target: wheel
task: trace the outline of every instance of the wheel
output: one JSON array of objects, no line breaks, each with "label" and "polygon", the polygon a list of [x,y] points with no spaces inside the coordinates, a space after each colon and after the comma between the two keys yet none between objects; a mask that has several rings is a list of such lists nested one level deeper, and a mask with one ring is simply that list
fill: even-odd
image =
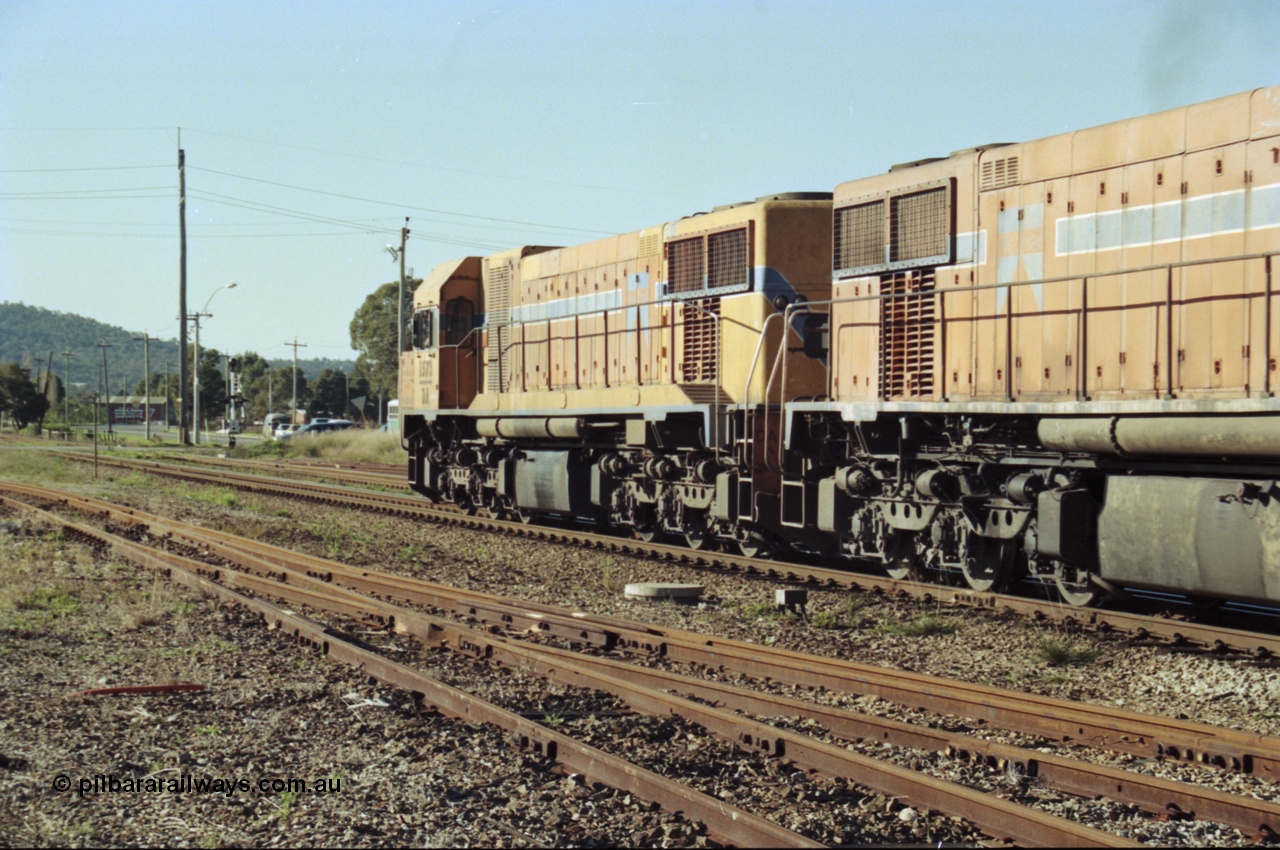
[{"label": "wheel", "polygon": [[1010,586],[1017,577],[1017,560],[1018,548],[1013,541],[1000,541],[987,538],[975,537],[968,555],[963,562],[963,571],[966,581],[972,589],[981,592],[1002,592]]},{"label": "wheel", "polygon": [[685,518],[684,536],[687,546],[691,549],[701,551],[710,548],[714,542],[714,536],[708,527],[704,516],[693,516]]},{"label": "wheel", "polygon": [[750,558],[759,558],[768,557],[774,549],[771,543],[763,536],[757,533],[748,533],[735,541],[737,549],[742,556]]},{"label": "wheel", "polygon": [[1094,584],[1088,571],[1062,562],[1055,562],[1053,572],[1054,582],[1062,600],[1073,606],[1092,606],[1104,595],[1104,591],[1098,585]]},{"label": "wheel", "polygon": [[900,560],[885,563],[884,568],[886,573],[891,579],[898,580],[919,580],[920,572],[915,562],[908,560]]},{"label": "wheel", "polygon": [[886,560],[884,566],[886,574],[894,580],[905,580],[918,578],[919,572],[913,541],[908,535],[900,533],[891,533],[885,540],[882,547]]},{"label": "wheel", "polygon": [[658,530],[653,526],[645,525],[647,526],[638,526],[634,529],[636,537],[642,541],[648,543],[654,541],[658,535]]},{"label": "wheel", "polygon": [[479,505],[471,497],[469,493],[459,492],[456,498],[455,504],[466,516],[474,516],[478,513]]}]

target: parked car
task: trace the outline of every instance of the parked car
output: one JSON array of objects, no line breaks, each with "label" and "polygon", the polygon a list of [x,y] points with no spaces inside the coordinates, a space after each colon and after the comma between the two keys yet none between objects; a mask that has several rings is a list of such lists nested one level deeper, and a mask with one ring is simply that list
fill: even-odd
[{"label": "parked car", "polygon": [[284,422],[278,424],[271,435],[275,439],[282,439],[295,431],[301,426],[295,423]]},{"label": "parked car", "polygon": [[312,436],[322,433],[337,431],[357,427],[357,422],[346,420],[323,419],[314,421],[305,425],[299,426],[293,431],[284,435],[281,439],[286,439],[299,436]]},{"label": "parked car", "polygon": [[282,425],[288,424],[289,420],[288,414],[278,413],[268,413],[263,421],[262,430],[263,435],[268,438],[275,437],[277,429]]}]

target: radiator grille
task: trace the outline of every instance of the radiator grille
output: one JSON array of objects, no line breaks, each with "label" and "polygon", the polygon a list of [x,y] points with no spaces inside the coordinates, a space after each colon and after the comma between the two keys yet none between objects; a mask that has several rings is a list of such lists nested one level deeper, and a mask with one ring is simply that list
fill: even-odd
[{"label": "radiator grille", "polygon": [[702,236],[668,243],[668,293],[680,293],[698,291],[704,289],[704,249]]},{"label": "radiator grille", "polygon": [[712,234],[707,237],[707,288],[713,290],[728,286],[745,287],[749,282],[747,229],[734,230]]},{"label": "radiator grille", "polygon": [[511,381],[510,356],[510,293],[511,271],[509,266],[488,267],[488,278],[485,293],[489,331],[489,355],[486,378],[486,392],[497,393],[504,391],[504,382],[509,386]]},{"label": "radiator grille", "polygon": [[[683,355],[680,365],[682,383],[716,383],[718,376],[718,343],[717,334],[720,298],[710,298],[687,303],[681,306]],[[694,308],[695,303],[701,310]]]},{"label": "radiator grille", "polygon": [[1017,184],[1019,180],[1019,161],[1017,156],[1010,156],[1005,158],[985,160],[981,167],[980,190],[984,191],[1001,188]]},{"label": "radiator grille", "polygon": [[835,210],[834,251],[833,269],[837,271],[881,265],[885,262],[884,215],[884,200]]},{"label": "radiator grille", "polygon": [[931,398],[933,393],[935,317],[936,302],[934,273],[913,271],[882,275],[881,280],[881,295],[898,295],[881,301],[881,355],[880,386],[881,398],[885,400]]},{"label": "radiator grille", "polygon": [[651,256],[660,253],[661,241],[661,234],[657,232],[646,234],[639,236],[638,247],[638,256],[643,257]]},{"label": "radiator grille", "polygon": [[947,191],[944,187],[891,198],[890,212],[890,262],[896,263],[942,256],[948,253],[948,223]]}]

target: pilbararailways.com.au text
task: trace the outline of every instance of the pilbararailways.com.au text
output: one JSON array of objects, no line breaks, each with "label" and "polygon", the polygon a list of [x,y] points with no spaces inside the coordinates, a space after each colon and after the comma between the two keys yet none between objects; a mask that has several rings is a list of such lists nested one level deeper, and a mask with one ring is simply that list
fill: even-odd
[{"label": "pilbararailways.com.au text", "polygon": [[313,779],[272,777],[263,777],[255,781],[244,777],[222,777],[184,773],[177,776],[164,776],[156,774],[141,777],[131,774],[97,774],[73,780],[68,774],[60,774],[54,779],[53,787],[58,793],[76,789],[79,797],[102,794],[220,794],[229,798],[241,794],[294,794],[301,795],[334,794],[341,792],[342,778],[331,776]]}]

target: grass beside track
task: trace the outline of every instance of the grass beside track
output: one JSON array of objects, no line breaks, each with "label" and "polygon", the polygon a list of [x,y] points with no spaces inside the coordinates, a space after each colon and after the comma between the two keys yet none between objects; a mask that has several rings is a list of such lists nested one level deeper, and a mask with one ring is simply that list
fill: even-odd
[{"label": "grass beside track", "polygon": [[265,440],[255,444],[238,447],[231,452],[232,456],[247,458],[303,458],[337,460],[364,463],[406,464],[406,451],[401,448],[399,435],[353,428],[311,436],[294,437],[284,440]]}]

